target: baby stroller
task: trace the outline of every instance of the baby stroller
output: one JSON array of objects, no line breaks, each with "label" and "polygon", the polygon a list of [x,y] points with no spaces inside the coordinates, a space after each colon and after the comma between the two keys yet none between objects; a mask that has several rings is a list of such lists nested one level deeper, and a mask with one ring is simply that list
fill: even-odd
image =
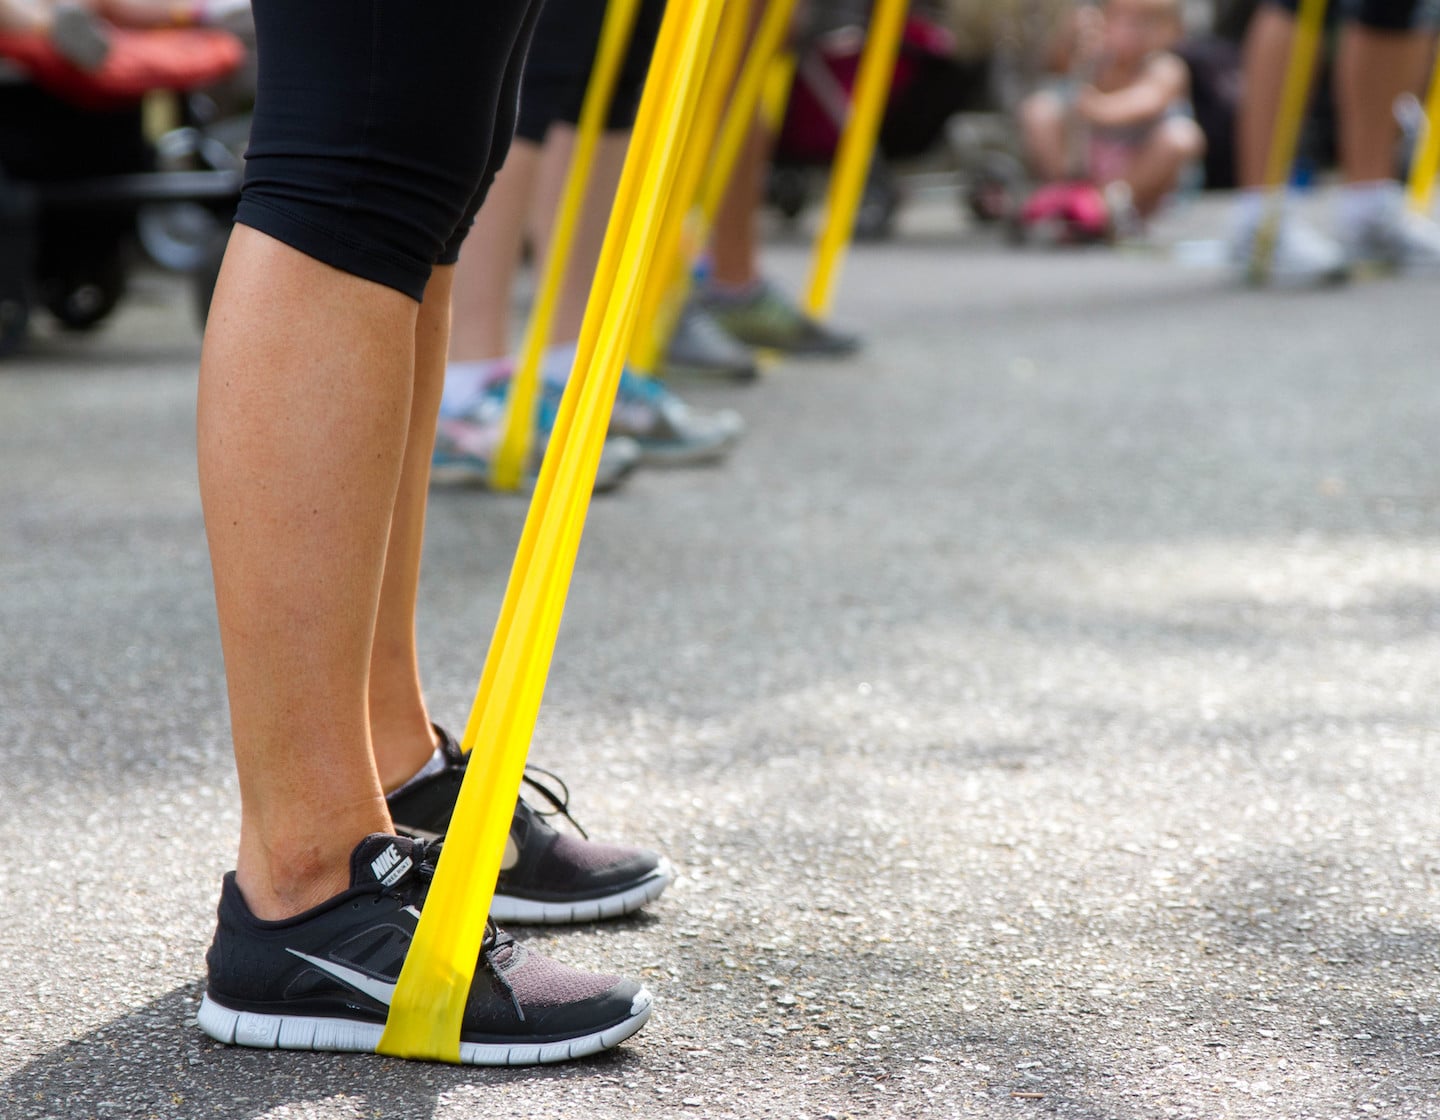
[{"label": "baby stroller", "polygon": [[[940,183],[954,191],[963,210],[980,221],[1000,220],[1010,209],[1010,200],[1025,175],[1008,109],[1037,63],[1026,56],[1031,43],[1043,37],[1023,35],[1030,18],[1002,0],[934,0],[913,6],[905,29],[875,161],[857,221],[856,237],[879,238],[889,235],[908,185],[919,182]],[[834,155],[858,65],[868,7],[843,0],[824,6],[816,15],[816,25],[801,41],[795,79],[774,153],[768,200],[788,219],[797,218],[818,194],[817,183]],[[1044,8],[1050,0],[1031,0]]]},{"label": "baby stroller", "polygon": [[[214,30],[117,32],[103,66],[92,72],[72,64],[39,36],[0,34],[0,315],[0,356],[23,345],[35,307],[44,307],[66,328],[83,331],[101,323],[122,300],[139,244],[163,266],[192,272],[213,258],[229,229],[241,182],[241,165],[231,146],[206,134],[206,103],[196,92],[237,71],[245,63],[245,45],[230,33]],[[183,95],[180,124],[152,145],[145,137],[141,102],[154,90]]]}]

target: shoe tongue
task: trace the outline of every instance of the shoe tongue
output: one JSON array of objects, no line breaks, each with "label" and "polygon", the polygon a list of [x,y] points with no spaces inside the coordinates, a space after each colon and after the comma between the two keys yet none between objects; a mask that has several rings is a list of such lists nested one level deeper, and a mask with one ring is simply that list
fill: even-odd
[{"label": "shoe tongue", "polygon": [[378,833],[366,837],[354,849],[351,860],[351,887],[369,886],[378,883],[385,887],[392,886],[409,873],[419,861],[417,841],[397,836]]},{"label": "shoe tongue", "polygon": [[489,961],[497,968],[505,968],[513,958],[517,948],[514,938],[503,930],[492,926],[491,936],[487,938],[485,945]]},{"label": "shoe tongue", "polygon": [[440,740],[439,746],[449,765],[459,765],[464,763],[465,759],[459,743],[451,733],[437,724],[431,724]]}]

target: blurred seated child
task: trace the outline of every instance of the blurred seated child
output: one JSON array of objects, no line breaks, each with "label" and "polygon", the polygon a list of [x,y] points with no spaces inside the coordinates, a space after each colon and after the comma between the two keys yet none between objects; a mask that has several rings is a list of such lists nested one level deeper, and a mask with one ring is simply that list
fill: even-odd
[{"label": "blurred seated child", "polygon": [[1082,180],[1102,192],[1111,233],[1124,233],[1153,214],[1167,196],[1175,190],[1187,165],[1203,156],[1206,140],[1189,111],[1189,74],[1183,61],[1170,50],[1183,33],[1179,0],[1106,0],[1098,7],[1077,12],[1068,40],[1057,56],[1072,76],[1055,87],[1032,95],[1021,104],[1020,117],[1027,152],[1035,175],[1046,183]]}]

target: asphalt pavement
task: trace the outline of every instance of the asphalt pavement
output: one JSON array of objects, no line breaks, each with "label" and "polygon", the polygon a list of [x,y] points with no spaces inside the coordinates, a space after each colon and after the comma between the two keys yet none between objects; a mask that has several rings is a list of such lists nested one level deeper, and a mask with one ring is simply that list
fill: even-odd
[{"label": "asphalt pavement", "polygon": [[[683,386],[694,403],[737,407],[750,422],[745,443],[724,468],[644,473],[593,507],[532,757],[569,779],[576,815],[594,834],[662,848],[682,873],[663,901],[632,920],[522,935],[565,962],[643,977],[658,999],[651,1025],[613,1054],[563,1067],[502,1072],[217,1046],[193,1027],[220,876],[232,861],[238,820],[222,676],[193,460],[193,402],[198,340],[178,285],[149,277],[115,322],[89,338],[44,333],[0,374],[0,1117],[263,1119],[508,1117],[1065,1117],[1102,1119],[1440,1117],[1440,585],[1440,282],[1377,281],[1315,294],[1250,293],[1155,253],[1019,253],[962,231],[945,204],[920,206],[895,241],[856,250],[835,316],[866,336],[858,359],[774,365],[755,386]],[[520,499],[447,489],[433,495],[419,627],[429,699],[442,722],[464,722],[525,508]],[[781,237],[767,254],[774,274],[792,285],[804,274],[804,247]],[[1219,215],[1200,209],[1169,231],[1213,230]]]}]

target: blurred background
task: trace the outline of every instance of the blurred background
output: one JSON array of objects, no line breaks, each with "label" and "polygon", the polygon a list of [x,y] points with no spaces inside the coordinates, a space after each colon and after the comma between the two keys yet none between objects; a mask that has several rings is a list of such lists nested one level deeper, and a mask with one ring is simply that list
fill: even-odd
[{"label": "blurred background", "polygon": [[[160,269],[187,278],[165,298],[186,300],[198,326],[203,320],[242,177],[254,77],[253,36],[245,0],[178,6],[166,0],[105,0],[84,6],[47,0],[0,0],[0,356],[34,343],[34,331],[92,331],[108,320],[138,276]],[[857,230],[858,238],[889,238],[910,200],[952,193],[957,228],[1021,242],[1032,232],[1019,218],[1035,183],[1018,116],[1027,97],[1075,69],[1063,46],[1079,10],[1095,6],[1078,0],[915,0]],[[812,0],[795,27],[793,84],[770,111],[775,137],[765,198],[778,226],[803,220],[819,204],[869,12],[864,0]],[[1173,48],[1189,69],[1193,114],[1206,139],[1204,159],[1186,172],[1180,196],[1235,187],[1235,114],[1241,95],[1239,46],[1257,0],[1182,0],[1183,25]],[[1335,161],[1334,116],[1322,76],[1297,165],[1297,180],[1312,180]],[[1401,174],[1407,151],[1404,143],[1395,156]]]}]

